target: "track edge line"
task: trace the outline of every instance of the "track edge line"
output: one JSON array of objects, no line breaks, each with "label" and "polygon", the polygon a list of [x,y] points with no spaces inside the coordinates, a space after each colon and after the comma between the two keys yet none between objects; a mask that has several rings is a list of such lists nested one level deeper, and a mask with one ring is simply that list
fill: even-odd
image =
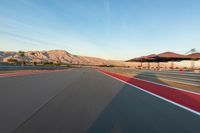
[{"label": "track edge line", "polygon": [[170,100],[158,95],[143,89],[139,87],[129,83],[125,81],[119,79],[108,74],[96,69],[97,71],[104,74],[105,75],[110,77],[114,79],[122,82],[138,89],[149,94],[161,99],[170,103],[179,107],[195,114],[199,116],[200,116],[200,112],[196,111],[185,106]]}]

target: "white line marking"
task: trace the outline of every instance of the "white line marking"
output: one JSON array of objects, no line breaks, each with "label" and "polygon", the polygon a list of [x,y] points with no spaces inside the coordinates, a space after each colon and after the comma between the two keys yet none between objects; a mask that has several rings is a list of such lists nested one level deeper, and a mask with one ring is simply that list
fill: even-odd
[{"label": "white line marking", "polygon": [[151,81],[146,80],[138,78],[133,77],[136,79],[140,80],[151,83],[163,86],[173,88],[171,89],[175,89],[186,92],[198,95],[200,95],[200,93],[194,92],[187,90],[186,90],[179,88],[167,85],[159,83],[158,83]]},{"label": "white line marking", "polygon": [[143,89],[137,86],[133,85],[129,83],[119,79],[105,73],[98,70],[98,72],[102,73],[112,78],[122,82],[136,88],[149,94],[161,99],[168,102],[173,104],[179,107],[191,112],[199,116],[200,116],[200,112],[198,112],[194,110],[182,105],[177,103],[165,98],[153,93]]},{"label": "white line marking", "polygon": [[[186,80],[195,81],[199,82],[200,80],[188,78],[179,77],[181,76],[179,75],[178,74],[175,78],[174,75],[170,75],[169,77],[169,75],[155,74],[149,74],[139,73],[139,72],[135,74],[138,74],[148,76],[158,76],[156,77],[160,76],[162,78],[171,78],[175,79]],[[178,76],[178,77],[177,78],[177,76]]]},{"label": "white line marking", "polygon": [[195,73],[190,72],[184,73],[176,72],[162,71],[156,71],[146,70],[142,71],[144,70],[140,70],[126,69],[129,70],[139,72],[153,72],[157,74],[161,73],[162,74],[172,74],[181,76],[181,75],[185,76],[189,76],[200,77],[200,74],[199,76],[200,73]]},{"label": "white line marking", "polygon": [[[199,87],[200,85],[200,84],[196,84],[185,82],[180,81],[176,80],[172,80],[164,78],[157,77],[157,79],[162,79],[168,81],[176,82],[177,83],[181,83],[187,85],[191,85]],[[152,78],[152,77],[144,75],[140,75],[140,76],[145,77]],[[135,77],[134,76],[134,78],[135,78]]]},{"label": "white line marking", "polygon": [[[179,88],[167,85],[159,83],[153,82],[154,81],[149,81],[147,80],[134,77],[132,78],[135,79],[136,79],[148,82],[159,85],[169,87],[173,89],[176,89],[181,91],[188,92],[193,94],[200,95],[200,93],[196,92],[191,92],[193,91],[186,90]],[[177,81],[162,79],[168,81],[176,82]],[[180,83],[187,84],[183,82],[178,82],[176,83]],[[142,76],[145,77],[150,77],[148,76]],[[157,79],[161,79],[163,78],[159,78]],[[194,84],[194,86],[195,86],[195,85]],[[199,86],[199,85],[198,84],[198,86]]]}]

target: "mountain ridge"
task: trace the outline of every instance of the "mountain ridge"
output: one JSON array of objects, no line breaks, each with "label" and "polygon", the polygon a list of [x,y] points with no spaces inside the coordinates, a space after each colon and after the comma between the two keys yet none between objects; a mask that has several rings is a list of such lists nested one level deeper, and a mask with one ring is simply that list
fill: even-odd
[{"label": "mountain ridge", "polygon": [[14,59],[18,61],[35,62],[39,63],[44,62],[51,62],[56,63],[58,62],[68,64],[75,64],[94,65],[112,65],[125,66],[125,63],[122,61],[112,60],[108,60],[96,57],[85,56],[75,55],[68,52],[64,50],[43,50],[41,51],[35,50],[31,51],[18,51],[20,52],[12,51],[0,51],[0,62],[8,62],[10,58],[11,59]]}]

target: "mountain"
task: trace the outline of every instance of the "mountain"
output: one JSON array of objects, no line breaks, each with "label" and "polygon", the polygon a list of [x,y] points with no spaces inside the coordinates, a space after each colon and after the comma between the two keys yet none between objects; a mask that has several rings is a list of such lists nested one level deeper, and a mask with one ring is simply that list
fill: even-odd
[{"label": "mountain", "polygon": [[[35,62],[52,62],[57,63],[55,62],[60,62],[68,64],[76,64],[95,65],[112,65],[125,66],[125,64],[123,61],[107,60],[99,58],[93,57],[84,56],[74,55],[66,51],[62,50],[51,50],[49,51],[33,51],[19,52],[1,51],[0,52],[0,62],[8,62],[9,59],[14,59],[20,61]],[[22,54],[24,55],[21,55]]]}]

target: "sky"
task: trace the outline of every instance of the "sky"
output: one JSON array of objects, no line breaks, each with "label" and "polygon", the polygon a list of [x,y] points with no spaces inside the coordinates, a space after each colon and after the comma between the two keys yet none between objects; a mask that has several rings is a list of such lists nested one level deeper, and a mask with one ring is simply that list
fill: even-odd
[{"label": "sky", "polygon": [[134,57],[156,53],[156,54],[167,51],[177,52],[183,54],[193,48],[200,50],[200,0],[0,0],[0,51],[4,50],[8,51],[31,50],[43,50],[62,49],[74,54],[98,57],[108,59],[126,60]]}]

